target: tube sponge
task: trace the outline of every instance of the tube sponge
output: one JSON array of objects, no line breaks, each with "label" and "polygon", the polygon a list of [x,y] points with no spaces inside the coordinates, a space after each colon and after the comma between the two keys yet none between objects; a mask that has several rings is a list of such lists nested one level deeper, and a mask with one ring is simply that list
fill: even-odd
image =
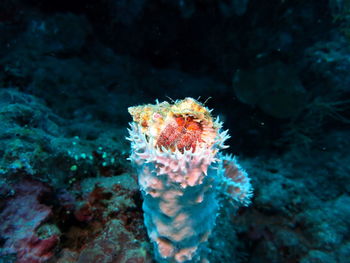
[{"label": "tube sponge", "polygon": [[144,219],[148,234],[154,245],[156,262],[197,262],[205,260],[206,244],[214,226],[219,206],[218,192],[222,192],[236,204],[248,205],[253,191],[248,176],[237,164],[235,159],[229,156],[223,156],[219,151],[227,147],[224,143],[229,137],[227,131],[222,131],[222,124],[218,118],[214,120],[206,107],[192,98],[186,98],[172,104],[165,102],[128,108],[133,118],[129,131],[131,144],[131,161],[137,169],[139,183],[143,196]]}]

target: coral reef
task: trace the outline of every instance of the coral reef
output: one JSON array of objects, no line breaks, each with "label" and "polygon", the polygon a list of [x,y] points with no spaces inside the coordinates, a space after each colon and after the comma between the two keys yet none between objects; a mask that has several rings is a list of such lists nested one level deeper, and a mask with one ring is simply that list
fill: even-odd
[{"label": "coral reef", "polygon": [[83,197],[79,202],[72,202],[77,206],[72,212],[73,219],[77,223],[71,226],[66,233],[65,242],[63,249],[57,257],[57,262],[75,262],[80,263],[85,262],[89,263],[98,262],[112,263],[121,262],[125,263],[136,262],[151,262],[151,258],[145,232],[142,226],[142,213],[138,211],[135,203],[137,200],[137,186],[135,180],[130,180],[129,174],[125,174],[114,177],[96,178],[90,178],[82,181],[81,186]]},{"label": "coral reef", "polygon": [[[133,260],[150,260],[145,232],[142,227],[142,213],[137,211],[138,188],[127,164],[123,160],[128,156],[124,139],[118,140],[114,138],[121,132],[111,127],[108,131],[96,133],[94,126],[86,127],[83,133],[79,132],[83,123],[77,124],[58,117],[37,98],[14,89],[1,89],[0,94],[0,102],[2,127],[1,132],[1,179],[0,194],[6,201],[2,206],[0,235],[4,243],[0,258],[13,262],[45,262],[49,259],[58,262],[88,262],[87,258],[93,262],[129,262]],[[108,244],[104,242],[106,235],[111,232],[115,234]],[[102,254],[96,247],[115,252]],[[130,216],[135,219],[130,221]]]},{"label": "coral reef", "polygon": [[[348,212],[350,191],[349,148],[350,97],[349,0],[279,1],[217,0],[132,0],[75,1],[63,0],[2,0],[0,7],[0,262],[44,262],[53,263],[100,262],[111,263],[154,262],[155,253],[153,241],[148,238],[142,206],[143,198],[151,200],[151,194],[140,194],[138,182],[139,177],[127,159],[130,155],[130,146],[125,138],[130,117],[127,110],[131,105],[147,105],[156,99],[172,101],[164,109],[170,109],[177,99],[192,97],[213,110],[209,116],[219,116],[232,136],[228,140],[227,156],[218,151],[205,176],[187,178],[171,174],[181,191],[190,191],[194,184],[211,185],[218,215],[207,242],[202,244],[205,256],[211,263],[331,262],[348,263],[350,252]],[[202,136],[201,125],[193,117],[165,116],[167,128],[145,112],[146,123],[162,127],[163,134],[153,130],[157,150],[168,157],[173,155],[190,157],[199,149],[197,138]],[[249,206],[245,206],[250,195],[250,184],[254,185],[254,195]],[[250,183],[239,163],[253,179]],[[146,191],[156,195],[153,184]],[[147,133],[147,127],[137,130]],[[143,180],[141,185],[146,186],[149,181]],[[213,182],[205,181],[214,176]],[[213,216],[208,218],[207,228]]]},{"label": "coral reef", "polygon": [[8,199],[0,215],[0,236],[6,240],[1,251],[2,255],[11,254],[15,254],[17,259],[16,262],[21,263],[38,263],[45,262],[53,256],[54,250],[59,241],[60,232],[48,227],[43,226],[44,222],[48,220],[52,213],[51,208],[41,203],[45,196],[50,193],[50,189],[37,182],[25,181],[13,187],[14,196]]}]

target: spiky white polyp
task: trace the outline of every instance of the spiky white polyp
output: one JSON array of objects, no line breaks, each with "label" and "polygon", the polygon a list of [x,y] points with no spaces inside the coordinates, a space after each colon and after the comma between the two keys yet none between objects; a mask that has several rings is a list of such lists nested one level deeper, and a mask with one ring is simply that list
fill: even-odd
[{"label": "spiky white polyp", "polygon": [[[171,151],[164,148],[160,149],[154,146],[155,142],[148,138],[142,133],[140,125],[134,122],[129,130],[132,151],[130,158],[137,168],[139,183],[144,198],[143,205],[145,224],[150,238],[153,242],[155,247],[155,257],[158,262],[198,262],[204,259],[207,240],[214,226],[218,210],[217,189],[229,189],[229,185],[235,178],[239,178],[239,183],[244,181],[247,194],[243,194],[239,197],[239,191],[231,191],[232,198],[241,203],[247,203],[251,194],[249,179],[245,180],[246,174],[240,174],[232,178],[226,177],[223,163],[218,154],[219,150],[225,148],[224,141],[229,137],[227,131],[218,133],[215,143],[211,146],[199,145],[195,150]],[[221,127],[221,123],[217,120],[217,127]]]},{"label": "spiky white polyp", "polygon": [[237,207],[242,206],[247,206],[250,204],[253,193],[253,189],[248,176],[247,172],[243,169],[241,167],[233,156],[229,155],[220,155],[220,161],[218,164],[218,169],[217,178],[218,186],[217,186],[221,193],[225,196],[227,200]]}]

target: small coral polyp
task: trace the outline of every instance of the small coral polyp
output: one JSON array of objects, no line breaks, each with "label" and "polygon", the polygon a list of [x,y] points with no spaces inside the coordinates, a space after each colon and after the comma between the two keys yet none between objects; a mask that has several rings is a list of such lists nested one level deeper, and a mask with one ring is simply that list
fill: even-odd
[{"label": "small coral polyp", "polygon": [[145,223],[150,239],[154,242],[156,262],[198,262],[205,260],[205,256],[208,252],[206,244],[214,226],[219,206],[218,192],[222,191],[235,205],[248,205],[253,191],[248,177],[232,157],[220,155],[219,151],[227,147],[224,143],[229,136],[226,131],[221,131],[222,125],[218,118],[214,120],[209,109],[197,101],[191,98],[176,101],[173,105],[167,102],[130,107],[129,111],[133,118],[129,131],[132,151],[130,158],[137,170],[139,184],[144,198],[143,205]]}]

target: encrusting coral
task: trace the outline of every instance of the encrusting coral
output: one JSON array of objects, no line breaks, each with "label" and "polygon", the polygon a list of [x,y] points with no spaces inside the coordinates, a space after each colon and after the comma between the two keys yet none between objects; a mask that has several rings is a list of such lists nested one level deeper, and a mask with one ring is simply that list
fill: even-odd
[{"label": "encrusting coral", "polygon": [[227,131],[221,131],[222,124],[217,117],[214,121],[210,110],[197,101],[191,98],[176,101],[172,104],[165,102],[128,108],[133,118],[129,131],[132,151],[130,158],[137,170],[139,183],[144,198],[143,205],[145,224],[150,238],[154,244],[156,261],[161,262],[197,262],[205,260],[205,255],[208,251],[206,244],[214,226],[219,206],[218,193],[222,192],[237,205],[248,205],[252,194],[252,189],[249,178],[232,157],[221,155],[219,151],[228,147],[224,143],[229,137]]}]

